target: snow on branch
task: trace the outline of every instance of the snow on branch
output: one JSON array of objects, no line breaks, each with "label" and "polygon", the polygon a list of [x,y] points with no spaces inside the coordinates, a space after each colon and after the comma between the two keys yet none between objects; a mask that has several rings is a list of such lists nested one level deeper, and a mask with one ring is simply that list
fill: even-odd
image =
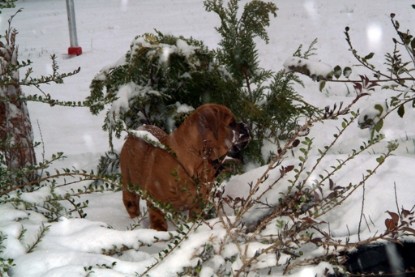
[{"label": "snow on branch", "polygon": [[330,65],[317,61],[313,61],[306,59],[298,57],[290,57],[284,62],[283,66],[288,70],[304,74],[316,80],[325,79],[330,79],[332,75],[332,68]]},{"label": "snow on branch", "polygon": [[157,139],[153,134],[146,130],[140,128],[137,130],[128,130],[128,132],[129,134],[134,136],[134,137],[142,139],[146,142],[154,146],[155,147],[165,150],[168,150],[168,148]]},{"label": "snow on branch", "polygon": [[156,55],[162,53],[159,56],[159,62],[162,64],[168,62],[171,54],[177,53],[183,55],[188,61],[191,66],[194,62],[197,67],[199,65],[197,60],[193,61],[193,63],[190,61],[192,56],[195,54],[195,50],[199,49],[201,47],[189,45],[185,40],[179,38],[174,45],[169,44],[161,43],[154,39],[153,40],[151,35],[147,34],[147,35],[137,37],[132,43],[131,53],[135,53],[136,51],[140,51],[144,48],[148,48],[153,49],[147,55]]},{"label": "snow on branch", "polygon": [[119,87],[117,95],[117,100],[114,101],[109,112],[112,116],[110,117],[111,123],[116,123],[114,122],[120,119],[120,115],[130,109],[130,100],[136,97],[143,97],[152,95],[157,96],[161,96],[161,93],[147,86],[142,86],[138,85],[133,82],[130,82],[126,84]]}]

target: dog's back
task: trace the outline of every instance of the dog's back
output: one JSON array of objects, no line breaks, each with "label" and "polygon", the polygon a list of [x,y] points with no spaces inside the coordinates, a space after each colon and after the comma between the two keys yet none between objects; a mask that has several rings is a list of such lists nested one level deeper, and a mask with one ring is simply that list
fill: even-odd
[{"label": "dog's back", "polygon": [[[196,208],[197,210],[201,210],[203,201],[198,195],[208,193],[204,190],[197,192],[197,185],[182,166],[168,149],[155,146],[142,138],[133,135],[129,135],[126,140],[120,154],[120,161],[123,189],[123,202],[131,218],[139,216],[140,214],[139,204],[140,198],[134,190],[139,189],[149,197],[147,204],[148,205],[151,221],[151,228],[161,230],[165,230],[167,227],[162,213],[153,207],[151,201],[154,200],[163,205],[168,203],[173,209],[178,211]],[[161,143],[165,143],[167,134],[159,128],[155,126],[147,125],[140,129],[149,132],[158,139]]]}]

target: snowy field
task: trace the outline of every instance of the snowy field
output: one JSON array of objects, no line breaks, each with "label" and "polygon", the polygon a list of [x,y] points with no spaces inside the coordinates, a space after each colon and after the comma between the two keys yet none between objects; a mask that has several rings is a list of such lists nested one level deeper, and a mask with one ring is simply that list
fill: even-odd
[{"label": "snowy field", "polygon": [[[78,41],[84,52],[80,56],[70,57],[66,54],[69,41],[65,0],[19,0],[16,7],[24,9],[14,20],[13,25],[19,32],[18,39],[20,60],[32,60],[35,75],[51,74],[50,54],[57,54],[61,73],[81,67],[81,73],[67,79],[63,85],[47,85],[43,89],[58,99],[80,101],[89,95],[89,86],[92,79],[102,68],[119,60],[126,52],[135,36],[158,29],[163,32],[202,40],[209,48],[215,48],[220,38],[214,28],[220,23],[215,14],[205,12],[202,1],[190,0],[108,0],[104,1],[90,0],[75,1],[78,35]],[[139,228],[128,230],[135,222],[128,217],[121,200],[121,192],[111,193],[97,193],[90,195],[86,219],[63,218],[58,222],[49,224],[39,215],[25,211],[17,211],[12,206],[0,204],[0,231],[7,236],[2,256],[13,258],[16,265],[11,272],[11,276],[87,276],[85,267],[92,266],[95,276],[135,276],[154,263],[157,253],[164,245],[155,243],[156,237],[161,240],[169,238],[169,234],[146,229],[148,221],[144,220]],[[392,37],[396,37],[388,14],[395,13],[404,30],[415,27],[415,12],[410,1],[312,0],[281,0],[276,2],[279,9],[268,30],[270,44],[259,42],[261,67],[278,71],[300,44],[307,45],[317,38],[317,55],[312,58],[330,65],[354,66],[355,62],[344,39],[344,28],[349,25],[354,45],[362,53],[377,52],[372,62],[382,68],[385,53],[393,48]],[[360,156],[347,165],[347,169],[336,175],[336,183],[346,185],[350,182],[359,182],[364,172],[375,165],[377,156],[390,141],[397,141],[400,146],[396,152],[366,185],[364,215],[370,222],[361,226],[360,235],[362,239],[385,230],[386,211],[397,211],[397,205],[410,210],[415,204],[414,168],[415,160],[415,113],[408,108],[405,117],[401,120],[395,113],[386,119],[382,132],[386,140],[370,152]],[[35,140],[43,142],[43,146],[37,149],[38,160],[60,151],[64,152],[67,158],[54,164],[57,168],[68,167],[95,169],[99,158],[108,148],[108,136],[101,128],[104,115],[94,116],[85,108],[49,107],[43,104],[29,103],[29,110],[35,134]],[[185,266],[194,265],[193,250],[214,235],[218,240],[225,235],[223,229],[214,231],[202,226],[182,247],[149,272],[149,276],[174,276]],[[329,222],[332,236],[342,239],[349,237],[356,242],[362,206],[362,190],[359,189],[339,208],[325,215],[324,221]],[[327,85],[324,92],[320,92],[317,84],[303,76],[305,87],[297,87],[300,94],[309,102],[320,107],[343,101],[348,104],[353,98],[344,85]],[[368,129],[360,129],[357,125],[350,128],[341,140],[331,151],[327,160],[320,164],[321,168],[332,166],[336,159],[342,159],[371,135]],[[265,171],[265,167],[251,169],[244,175],[233,177],[227,185],[227,194],[242,197],[248,190],[248,181],[254,181]],[[329,142],[339,123],[334,121],[315,125],[308,136],[314,138],[316,149],[321,148]],[[382,103],[392,95],[392,91],[378,90],[359,102],[356,108],[371,108],[376,103]],[[32,252],[27,254],[26,247],[35,239],[42,224],[50,226],[45,236]],[[101,254],[101,249],[110,249],[115,245],[132,248],[116,258]],[[324,266],[293,271],[294,276],[313,276],[321,273]],[[17,9],[7,9],[0,16],[0,32],[4,33],[8,19]],[[40,193],[24,196],[32,200],[44,196]],[[34,88],[24,88],[25,94],[38,93]],[[19,240],[22,228],[28,229],[23,239]],[[110,265],[116,262],[112,269],[97,265]],[[115,142],[118,148],[123,144],[121,140]],[[203,274],[211,276],[206,268]]]}]

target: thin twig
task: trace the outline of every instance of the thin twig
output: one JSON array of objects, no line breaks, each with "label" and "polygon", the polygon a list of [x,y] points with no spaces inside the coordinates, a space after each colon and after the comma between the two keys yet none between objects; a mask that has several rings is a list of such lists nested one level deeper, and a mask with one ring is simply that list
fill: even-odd
[{"label": "thin twig", "polygon": [[358,227],[358,231],[357,235],[358,237],[358,241],[361,241],[360,234],[361,230],[361,226],[362,220],[364,214],[364,210],[365,194],[365,183],[363,183],[362,188],[362,201],[360,217]]}]

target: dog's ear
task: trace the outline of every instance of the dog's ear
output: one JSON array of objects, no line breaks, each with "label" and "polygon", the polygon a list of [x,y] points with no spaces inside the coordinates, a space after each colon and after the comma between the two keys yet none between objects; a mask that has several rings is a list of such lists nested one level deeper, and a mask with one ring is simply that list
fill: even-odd
[{"label": "dog's ear", "polygon": [[216,140],[219,136],[219,126],[221,123],[218,117],[218,111],[212,108],[208,108],[210,109],[203,109],[200,114],[199,117],[197,124],[199,132],[202,136],[204,138],[208,137],[207,136],[207,132],[211,132]]}]

